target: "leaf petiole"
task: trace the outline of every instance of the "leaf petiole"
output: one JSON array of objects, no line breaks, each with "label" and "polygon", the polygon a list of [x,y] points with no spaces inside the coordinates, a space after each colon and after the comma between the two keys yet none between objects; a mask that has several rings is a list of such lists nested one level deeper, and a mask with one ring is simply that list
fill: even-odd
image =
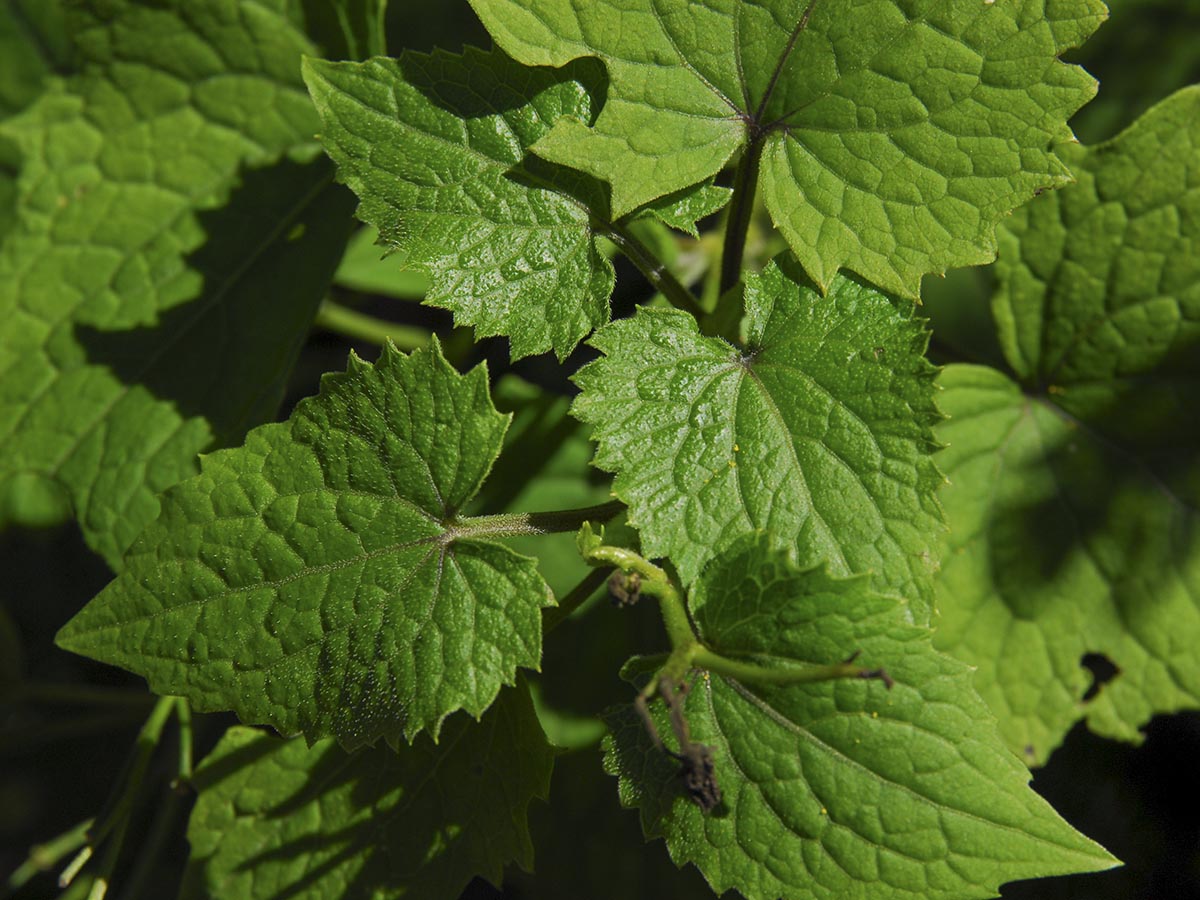
[{"label": "leaf petiole", "polygon": [[770,667],[747,661],[726,657],[700,646],[691,658],[694,666],[747,683],[787,685],[811,683],[844,679],[864,679],[881,680],[890,691],[894,682],[883,668],[870,669],[854,664],[860,652],[856,652],[843,662],[831,665],[808,664],[799,666]]},{"label": "leaf petiole", "polygon": [[610,240],[634,265],[650,283],[659,292],[676,308],[689,313],[699,320],[706,315],[693,295],[631,231],[620,223],[596,221],[592,224],[599,233]]},{"label": "leaf petiole", "polygon": [[46,842],[32,847],[26,859],[9,877],[5,885],[4,896],[8,896],[21,888],[35,876],[56,866],[68,855],[78,850],[85,845],[88,831],[92,826],[94,820],[88,819],[77,824],[69,830]]},{"label": "leaf petiole", "polygon": [[443,540],[447,542],[463,539],[523,535],[540,535],[575,531],[588,521],[607,521],[625,510],[625,505],[621,501],[614,500],[601,504],[575,509],[525,513],[509,513],[468,517],[453,520],[447,524]]},{"label": "leaf petiole", "polygon": [[719,292],[722,297],[741,279],[744,251],[748,233],[753,214],[754,202],[760,164],[765,142],[765,135],[757,134],[752,137],[735,171],[732,196],[726,221],[724,242],[721,259]]},{"label": "leaf petiole", "polygon": [[399,349],[406,352],[425,346],[429,343],[430,333],[421,328],[388,321],[356,311],[330,300],[326,300],[320,305],[314,324],[318,327],[349,338],[363,340],[382,346],[389,340]]}]

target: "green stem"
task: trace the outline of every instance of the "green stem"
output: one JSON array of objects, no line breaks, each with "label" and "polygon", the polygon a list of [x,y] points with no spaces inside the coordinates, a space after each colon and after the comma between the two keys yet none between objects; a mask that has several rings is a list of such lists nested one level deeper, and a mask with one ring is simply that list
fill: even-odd
[{"label": "green stem", "polygon": [[380,319],[351,309],[326,299],[320,306],[315,321],[316,326],[350,338],[368,341],[382,346],[390,339],[397,348],[404,351],[411,351],[425,346],[429,343],[430,335],[426,330]]},{"label": "green stem", "polygon": [[87,833],[95,820],[86,819],[60,835],[42,844],[33,846],[26,859],[8,878],[3,896],[7,897],[18,890],[32,878],[57,866],[63,858],[83,847],[87,839]]},{"label": "green stem", "polygon": [[547,610],[543,618],[543,635],[547,634],[567,619],[601,587],[609,576],[609,569],[605,567],[591,569],[578,584],[562,598],[558,605]]},{"label": "green stem", "polygon": [[59,875],[57,884],[60,889],[66,888],[70,886],[81,869],[91,858],[94,852],[94,848],[90,843],[80,849]]},{"label": "green stem", "polygon": [[672,305],[700,319],[705,313],[691,293],[633,233],[620,223],[593,223],[597,230],[614,243],[644,276],[657,291],[661,292]]},{"label": "green stem", "polygon": [[864,678],[879,679],[890,685],[890,680],[881,669],[869,669],[855,664],[853,658],[841,663],[830,665],[811,664],[780,667],[768,667],[742,660],[725,657],[702,646],[692,657],[693,664],[708,671],[748,683],[787,685],[812,683],[843,679]]},{"label": "green stem", "polygon": [[131,818],[127,816],[120,822],[107,846],[94,881],[88,895],[87,900],[104,900],[114,875]]},{"label": "green stem", "polygon": [[753,212],[755,193],[762,153],[765,145],[764,135],[753,134],[744,154],[735,171],[732,197],[726,222],[725,238],[722,253],[719,295],[723,296],[741,279],[744,251]]},{"label": "green stem", "polygon": [[193,725],[190,704],[185,698],[179,697],[177,701],[176,713],[179,729],[179,754],[176,778],[173,782],[173,787],[177,790],[185,790],[193,772]]},{"label": "green stem", "polygon": [[491,537],[525,535],[540,535],[576,531],[587,521],[606,522],[625,509],[625,505],[619,500],[613,500],[608,502],[589,507],[567,510],[527,513],[513,513],[471,517],[457,520],[447,526],[444,538],[447,542],[472,537]]},{"label": "green stem", "polygon": [[682,594],[664,570],[654,565],[635,552],[626,548],[600,544],[583,551],[584,560],[593,566],[611,566],[627,573],[637,573],[641,578],[640,593],[659,599],[660,610],[672,649],[671,659],[675,664],[672,669],[688,661],[700,645],[691,626]]}]

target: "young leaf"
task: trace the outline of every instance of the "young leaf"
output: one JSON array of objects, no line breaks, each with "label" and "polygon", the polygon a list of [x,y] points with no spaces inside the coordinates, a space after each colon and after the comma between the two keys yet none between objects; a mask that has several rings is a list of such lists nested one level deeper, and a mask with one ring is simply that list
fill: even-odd
[{"label": "young leaf", "polygon": [[923,357],[927,335],[908,302],[896,303],[867,287],[839,277],[825,299],[788,276],[785,262],[748,279],[746,288],[747,344],[743,350],[699,333],[694,318],[672,310],[641,310],[634,318],[611,323],[592,340],[604,354],[575,377],[582,390],[573,412],[595,428],[597,466],[616,473],[614,491],[630,508],[630,522],[639,529],[647,557],[669,556],[686,582],[695,578],[704,564],[742,534],[761,529],[796,547],[805,565],[827,560],[837,573],[871,572],[874,586],[914,599],[917,617],[927,620],[940,512],[933,494],[942,480],[933,463],[934,369]]},{"label": "young leaf", "polygon": [[[580,508],[597,505],[611,500],[608,477],[589,467],[593,448],[584,428],[569,414],[570,400],[562,395],[541,390],[511,373],[497,381],[492,394],[501,411],[511,411],[513,417],[499,459],[487,482],[472,505],[480,510],[516,511],[533,509]],[[580,557],[574,532],[556,534],[516,535],[504,541],[518,552],[537,557],[539,570],[559,598],[574,587],[590,569]]]},{"label": "young leaf", "polygon": [[71,4],[70,21],[82,64],[78,76],[52,85],[34,104],[0,130],[23,155],[16,222],[0,250],[0,459],[0,514],[22,521],[43,517],[44,499],[59,492],[73,509],[89,544],[117,569],[124,549],[159,510],[155,494],[195,471],[195,454],[208,446],[239,442],[247,429],[273,415],[287,374],[342,249],[350,221],[347,195],[332,183],[331,167],[317,156],[311,137],[317,123],[297,72],[300,56],[312,46],[288,23],[282,0],[118,0]]},{"label": "young leaf", "polygon": [[[640,808],[646,835],[663,837],[675,863],[695,863],[718,893],[734,888],[750,900],[833,898],[967,898],[995,896],[999,884],[1014,879],[1110,868],[1116,860],[1070,827],[1028,785],[1029,773],[999,740],[991,714],[973,690],[970,668],[931,648],[928,629],[911,625],[901,603],[871,591],[865,578],[838,580],[821,569],[800,570],[761,535],[747,538],[709,566],[693,588],[693,611],[704,642],[727,657],[740,656],[774,668],[838,663],[855,650],[866,665],[884,667],[894,684],[858,679],[787,685],[746,684],[712,672],[696,679],[683,707],[693,740],[711,747],[723,802],[707,815],[682,792],[676,774],[677,764],[653,746],[640,719],[627,708],[613,717],[605,767],[619,778],[622,803]],[[661,705],[656,706],[660,734],[671,734]]]},{"label": "young leaf", "polygon": [[124,573],[67,624],[57,637],[62,647],[143,674],[156,693],[186,696],[201,710],[233,709],[245,722],[270,724],[285,734],[303,733],[310,741],[334,735],[348,748],[437,729],[446,715],[463,708],[478,718],[520,666],[536,668],[541,654],[541,608],[554,602],[533,561],[485,539],[497,533],[457,513],[477,491],[498,453],[508,420],[493,408],[482,368],[460,377],[435,346],[406,357],[387,347],[375,367],[352,357],[346,374],[325,376],[319,396],[300,403],[288,421],[252,430],[243,447],[206,456],[200,474],[165,494],[162,514],[129,552]]},{"label": "young leaf", "polygon": [[348,754],[330,740],[309,747],[299,740],[284,741],[243,726],[232,727],[197,771],[193,783],[200,793],[187,830],[192,851],[180,899],[235,898],[267,900],[285,896],[398,898],[419,896],[423,900],[454,900],[476,874],[499,885],[505,864],[515,861],[528,870],[534,860],[526,813],[532,798],[547,798],[553,759],[524,685],[503,692],[477,725],[462,714],[449,720],[438,744],[424,736],[416,744],[395,750],[383,745]]},{"label": "young leaf", "polygon": [[432,283],[426,302],[453,310],[459,323],[474,325],[479,336],[508,335],[514,359],[552,349],[562,360],[589,331],[606,321],[615,277],[611,263],[595,247],[596,221],[608,218],[602,187],[585,178],[544,165],[518,171],[527,149],[562,115],[589,118],[598,70],[584,61],[560,71],[526,69],[499,53],[468,49],[463,55],[406,53],[399,59],[337,64],[308,59],[304,74],[323,123],[322,141],[339,168],[339,176],[360,198],[359,217],[378,228],[384,241],[406,254],[406,265],[427,271]]},{"label": "young leaf", "polygon": [[[951,367],[943,376],[943,409],[951,416],[938,435],[951,446],[939,459],[954,485],[943,494],[949,519],[938,644],[978,667],[980,689],[999,715],[1006,738],[1034,761],[1043,761],[1080,716],[1101,734],[1132,740],[1152,714],[1200,705],[1200,666],[1192,649],[1200,643],[1200,433],[1193,402],[1200,393],[1200,181],[1200,88],[1188,88],[1158,106],[1111,142],[1071,153],[1079,184],[1035,201],[1004,230],[995,311],[1005,352],[1022,385],[991,369]],[[1094,696],[1084,696],[1090,680],[1081,663],[1086,653],[1106,656],[1119,673]]]},{"label": "young leaf", "polygon": [[1072,135],[1064,122],[1094,93],[1094,83],[1082,70],[1059,63],[1058,55],[1082,42],[1101,23],[1106,11],[1100,0],[1010,0],[995,3],[978,0],[856,0],[772,0],[748,3],[647,0],[577,3],[570,0],[471,0],[499,47],[528,65],[561,65],[585,55],[603,59],[610,77],[606,104],[593,126],[583,117],[565,118],[532,148],[543,157],[610,181],[615,216],[715,175],[740,151],[762,162],[758,182],[772,216],[810,277],[825,290],[842,266],[889,290],[916,298],[921,274],[990,260],[995,222],[1039,189],[1065,183],[1069,175],[1052,151]]}]

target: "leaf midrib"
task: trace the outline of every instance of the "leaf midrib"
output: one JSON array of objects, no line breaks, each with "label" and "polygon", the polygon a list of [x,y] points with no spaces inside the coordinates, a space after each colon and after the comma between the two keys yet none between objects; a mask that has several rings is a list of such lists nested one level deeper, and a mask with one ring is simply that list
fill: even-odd
[{"label": "leaf midrib", "polygon": [[[960,816],[986,826],[1003,830],[1025,839],[1033,838],[1040,843],[1067,849],[1040,836],[1031,834],[1017,826],[985,818],[977,813],[944,804],[919,792],[913,787],[889,778],[847,755],[789,718],[734,679],[717,675],[737,694],[787,731],[808,742],[831,757],[877,782],[891,786],[907,794],[916,801],[936,808],[946,814]],[[919,727],[916,723],[898,719],[888,719],[891,723],[911,728],[939,740],[957,751],[957,746],[943,735]],[[853,832],[859,841],[871,843],[863,834]],[[897,848],[887,847],[898,855],[908,856]],[[720,722],[713,708],[714,723]],[[959,855],[952,850],[948,850],[948,856]],[[711,702],[711,686],[707,692]],[[749,783],[757,785],[753,780],[748,779]]]}]

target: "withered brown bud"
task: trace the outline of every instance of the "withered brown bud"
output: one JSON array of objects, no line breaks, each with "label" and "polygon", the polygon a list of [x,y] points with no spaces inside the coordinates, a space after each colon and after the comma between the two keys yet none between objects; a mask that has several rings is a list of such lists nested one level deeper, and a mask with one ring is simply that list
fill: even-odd
[{"label": "withered brown bud", "polygon": [[642,580],[640,575],[635,572],[627,574],[618,570],[612,573],[608,580],[608,589],[614,605],[620,607],[632,606],[639,601]]},{"label": "withered brown bud", "polygon": [[717,783],[712,747],[697,743],[690,743],[678,757],[682,764],[680,775],[686,792],[691,800],[697,804],[704,813],[708,813],[720,804],[722,797],[721,791]]}]

